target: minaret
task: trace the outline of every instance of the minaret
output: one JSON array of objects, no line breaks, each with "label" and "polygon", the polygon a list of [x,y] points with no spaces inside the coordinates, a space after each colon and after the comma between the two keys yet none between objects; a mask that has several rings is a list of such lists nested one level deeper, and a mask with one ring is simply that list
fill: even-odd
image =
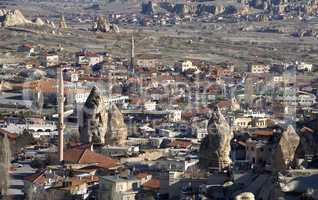
[{"label": "minaret", "polygon": [[58,77],[58,94],[57,98],[58,102],[58,126],[59,144],[59,161],[62,162],[64,158],[63,157],[63,151],[64,143],[63,139],[64,131],[64,90],[63,73],[63,69],[62,67],[59,69],[57,69]]},{"label": "minaret", "polygon": [[129,72],[132,74],[134,74],[134,70],[135,54],[135,46],[134,41],[135,43],[134,38],[132,34],[131,41],[131,57],[130,64],[129,69],[130,67]]}]

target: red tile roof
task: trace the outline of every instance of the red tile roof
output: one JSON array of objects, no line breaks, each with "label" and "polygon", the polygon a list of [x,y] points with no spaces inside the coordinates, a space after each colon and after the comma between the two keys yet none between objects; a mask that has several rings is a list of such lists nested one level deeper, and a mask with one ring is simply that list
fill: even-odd
[{"label": "red tile roof", "polygon": [[80,56],[93,57],[100,56],[95,52],[83,51],[85,52],[80,52],[76,53],[76,56]]},{"label": "red tile roof", "polygon": [[160,180],[158,179],[152,179],[147,182],[143,184],[144,189],[145,188],[152,189],[160,189]]},{"label": "red tile roof", "polygon": [[44,172],[46,171],[42,171],[31,175],[24,178],[24,180],[28,181],[32,183],[39,184],[44,183],[44,182],[46,178],[45,179],[45,174]]},{"label": "red tile roof", "polygon": [[64,160],[72,163],[83,164],[97,163],[97,166],[103,168],[108,169],[113,168],[117,166],[119,166],[119,164],[118,160],[113,159],[109,157],[107,157],[101,154],[96,153],[88,149],[70,149],[64,152]]},{"label": "red tile roof", "polygon": [[272,136],[273,135],[273,131],[271,130],[256,130],[253,134],[253,135],[260,136]]},{"label": "red tile roof", "polygon": [[16,140],[17,136],[17,134],[16,133],[12,133],[7,131],[3,129],[0,129],[0,135],[4,135],[2,136],[7,135],[8,139],[12,141]]},{"label": "red tile roof", "polygon": [[150,174],[146,173],[140,173],[135,176],[139,179],[140,179],[144,178],[148,176],[150,176]]},{"label": "red tile roof", "polygon": [[188,140],[182,140],[179,139],[175,140],[169,144],[169,147],[178,148],[184,148],[182,149],[190,148],[192,144],[192,142]]},{"label": "red tile roof", "polygon": [[223,100],[218,103],[217,104],[218,108],[222,109],[226,109],[227,107],[227,109],[231,108],[232,104],[233,103],[229,100]]},{"label": "red tile roof", "polygon": [[306,133],[310,134],[314,133],[314,129],[313,131],[312,129],[307,127],[303,127],[300,131],[302,132],[300,133]]},{"label": "red tile roof", "polygon": [[[13,86],[17,89],[30,89],[38,91],[41,91],[45,93],[57,93],[58,89],[57,79],[43,79],[41,80],[37,80],[33,81],[25,82],[22,84],[16,84]],[[73,88],[65,86],[64,92],[67,94],[80,93],[89,93],[90,91],[90,89],[78,88]],[[68,81],[64,81],[64,84],[68,83],[66,82]]]}]

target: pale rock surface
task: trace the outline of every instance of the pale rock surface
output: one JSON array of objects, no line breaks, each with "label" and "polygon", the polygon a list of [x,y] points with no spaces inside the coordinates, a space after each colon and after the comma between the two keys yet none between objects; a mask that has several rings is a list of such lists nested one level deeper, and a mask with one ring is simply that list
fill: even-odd
[{"label": "pale rock surface", "polygon": [[65,20],[65,17],[62,15],[59,22],[59,28],[62,29],[67,29],[68,27]]},{"label": "pale rock surface", "polygon": [[216,108],[215,108],[212,114],[212,116],[209,120],[207,128],[208,134],[201,143],[199,152],[200,164],[201,168],[207,168],[212,167],[210,168],[224,169],[228,168],[232,162],[230,158],[230,151],[231,149],[230,142],[233,137],[233,133],[229,125],[221,112]]},{"label": "pale rock surface", "polygon": [[111,28],[113,32],[118,33],[120,32],[120,30],[118,26],[119,25],[113,24],[112,24]]},{"label": "pale rock surface", "polygon": [[117,26],[119,25],[109,23],[106,17],[102,16],[98,16],[100,17],[97,17],[95,21],[93,22],[92,26],[92,30],[95,31],[106,32],[110,32],[119,33],[120,31],[119,27]]},{"label": "pale rock surface", "polygon": [[253,193],[247,192],[243,192],[245,193],[242,193],[236,196],[235,199],[236,200],[255,200],[255,197]]},{"label": "pale rock surface", "polygon": [[124,122],[124,119],[122,114],[118,108],[115,104],[112,104],[110,109],[108,113],[108,129],[106,138],[105,143],[111,145],[119,146],[123,146],[126,144],[127,134],[127,128]]},{"label": "pale rock surface", "polygon": [[45,24],[45,22],[40,18],[38,17],[34,20],[34,24],[38,26],[44,26]]},{"label": "pale rock surface", "polygon": [[285,170],[289,168],[294,159],[297,148],[300,142],[300,138],[293,127],[289,126],[286,130],[284,130],[274,148],[272,159],[272,165],[273,169],[278,170]]},{"label": "pale rock surface", "polygon": [[0,16],[1,16],[0,20],[3,27],[8,27],[12,26],[23,25],[27,24],[32,23],[32,22],[26,19],[23,15],[20,10],[17,9],[13,10],[5,10],[5,9],[0,11]]},{"label": "pale rock surface", "polygon": [[84,105],[83,109],[82,120],[79,129],[81,142],[86,143],[94,143],[111,145],[122,146],[126,144],[127,136],[127,128],[124,122],[123,116],[119,110],[116,105],[112,104],[110,108],[106,102],[106,97],[101,96],[97,88],[94,87]]},{"label": "pale rock surface", "polygon": [[101,31],[102,32],[109,32],[110,30],[110,25],[106,18],[102,16],[101,16],[97,18],[97,30]]}]

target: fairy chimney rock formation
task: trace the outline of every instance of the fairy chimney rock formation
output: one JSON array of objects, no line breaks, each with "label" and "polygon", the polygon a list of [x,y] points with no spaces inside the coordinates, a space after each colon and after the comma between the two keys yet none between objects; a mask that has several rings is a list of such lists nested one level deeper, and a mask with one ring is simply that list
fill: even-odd
[{"label": "fairy chimney rock formation", "polygon": [[21,11],[17,9],[13,10],[2,9],[1,11],[0,9],[0,23],[3,27],[7,27],[20,25],[24,25],[29,23],[33,23],[31,21],[27,20],[21,12]]},{"label": "fairy chimney rock formation", "polygon": [[108,129],[106,138],[106,144],[119,146],[123,146],[126,144],[127,134],[127,128],[124,122],[124,119],[122,114],[118,108],[115,104],[112,104],[108,113]]},{"label": "fairy chimney rock formation", "polygon": [[106,18],[103,16],[101,16],[97,18],[97,30],[101,31],[102,32],[109,32],[110,30],[110,25]]},{"label": "fairy chimney rock formation", "polygon": [[210,168],[214,169],[218,169],[220,170],[228,168],[232,162],[230,158],[230,151],[231,149],[230,142],[233,137],[233,133],[229,125],[224,117],[220,111],[215,107],[212,116],[209,120],[207,128],[208,134],[202,141],[200,146],[199,155],[200,160],[199,161],[200,167],[206,169]]},{"label": "fairy chimney rock formation", "polygon": [[64,16],[62,15],[59,22],[59,28],[62,29],[67,29],[67,26]]},{"label": "fairy chimney rock formation", "polygon": [[108,105],[106,97],[101,96],[99,91],[95,86],[91,92],[84,105],[82,115],[82,121],[79,128],[80,135],[80,139],[82,143],[94,143],[111,145],[118,146],[122,146],[126,144],[127,136],[127,128],[124,122],[123,116],[119,110],[116,105],[112,104],[111,106]]},{"label": "fairy chimney rock formation", "polygon": [[95,86],[91,91],[91,92],[86,101],[83,107],[82,120],[80,124],[79,130],[80,134],[80,139],[82,143],[105,143],[105,137],[107,130],[108,112],[107,114],[106,106],[100,94],[98,89]]},{"label": "fairy chimney rock formation", "polygon": [[283,131],[281,135],[280,135],[276,145],[275,145],[272,158],[272,168],[276,170],[285,170],[289,168],[294,159],[297,148],[300,143],[300,138],[293,127],[289,126],[286,130]]}]

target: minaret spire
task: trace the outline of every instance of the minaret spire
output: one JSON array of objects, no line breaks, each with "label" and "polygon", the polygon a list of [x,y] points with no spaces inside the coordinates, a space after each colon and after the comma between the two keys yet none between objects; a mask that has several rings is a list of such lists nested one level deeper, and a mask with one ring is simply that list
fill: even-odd
[{"label": "minaret spire", "polygon": [[133,34],[132,33],[131,42],[131,54],[130,67],[129,65],[130,69],[131,70],[129,70],[131,74],[134,74],[134,70],[135,54],[135,46],[134,42],[135,43]]},{"label": "minaret spire", "polygon": [[61,66],[58,70],[57,68],[58,78],[58,100],[58,126],[59,144],[59,160],[61,163],[64,159],[63,154],[64,140],[63,142],[64,130],[64,88],[63,73],[63,69]]}]

